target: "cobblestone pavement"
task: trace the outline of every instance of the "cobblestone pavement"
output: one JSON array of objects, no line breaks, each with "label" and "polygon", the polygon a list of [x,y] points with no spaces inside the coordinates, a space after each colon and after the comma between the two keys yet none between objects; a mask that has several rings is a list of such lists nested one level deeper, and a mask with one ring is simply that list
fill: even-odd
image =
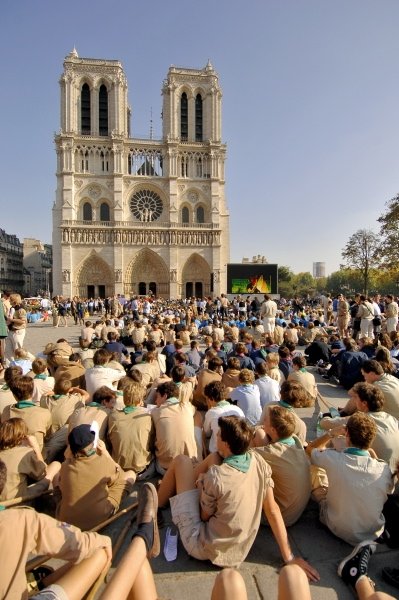
[{"label": "cobblestone pavement", "polygon": [[[321,577],[320,582],[311,586],[313,600],[350,600],[355,596],[337,575],[337,564],[351,551],[351,547],[334,536],[319,523],[317,505],[311,501],[299,522],[288,529],[290,541],[295,554],[299,554],[308,560],[319,570]],[[205,600],[209,598],[215,575],[220,570],[209,563],[201,562],[188,557],[180,542],[177,561],[167,563],[162,554],[151,562],[160,598],[169,598],[175,600]],[[269,528],[262,525],[249,555],[240,570],[246,582],[249,600],[274,600],[277,596],[278,569],[281,565],[278,549]],[[47,342],[53,342],[62,337],[71,343],[74,347],[78,347],[79,327],[73,326],[55,328],[50,324],[37,324],[28,326],[25,347],[34,353],[40,352]],[[325,411],[327,406],[341,406],[347,396],[345,391],[323,380],[316,374],[320,390],[323,400],[317,402],[315,407],[298,410],[299,415],[307,422],[309,439],[315,436],[317,416],[320,410]],[[381,580],[381,569],[385,566],[398,566],[399,558],[399,550],[390,550],[384,545],[379,545],[377,552],[370,560],[370,575],[376,582],[378,590],[386,592],[396,597],[397,591]],[[127,516],[122,518],[104,531],[115,541],[126,521]],[[170,510],[164,510],[165,527],[160,530],[163,543],[166,527],[170,520]],[[131,537],[129,533],[114,563],[116,565]],[[134,490],[127,503],[135,497],[137,490]]]}]

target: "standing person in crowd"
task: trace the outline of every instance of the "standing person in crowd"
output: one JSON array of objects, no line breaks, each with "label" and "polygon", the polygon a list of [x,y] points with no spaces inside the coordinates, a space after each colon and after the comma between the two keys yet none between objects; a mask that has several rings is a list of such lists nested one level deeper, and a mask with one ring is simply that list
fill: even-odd
[{"label": "standing person in crowd", "polygon": [[261,306],[260,311],[260,317],[262,320],[265,334],[269,335],[273,338],[275,327],[275,321],[277,314],[277,305],[275,301],[271,299],[270,294],[264,294],[264,301]]},{"label": "standing person in crowd", "polygon": [[399,311],[397,302],[394,299],[393,295],[387,294],[385,300],[385,313],[387,333],[389,334],[397,330],[398,320],[398,313]]},{"label": "standing person in crowd", "polygon": [[13,356],[17,348],[23,348],[27,324],[27,314],[22,304],[22,297],[18,294],[11,294],[9,299],[11,306],[9,314],[6,320],[9,331],[8,337],[10,342],[10,347],[9,351],[10,353],[9,360]]}]

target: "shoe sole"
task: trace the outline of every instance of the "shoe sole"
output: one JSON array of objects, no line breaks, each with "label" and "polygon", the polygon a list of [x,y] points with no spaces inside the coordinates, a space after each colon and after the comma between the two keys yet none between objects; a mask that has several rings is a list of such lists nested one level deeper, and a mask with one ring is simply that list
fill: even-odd
[{"label": "shoe sole", "polygon": [[342,571],[347,562],[355,556],[360,550],[362,548],[365,546],[370,546],[371,548],[371,553],[372,555],[375,551],[376,547],[376,543],[373,541],[366,540],[366,541],[360,543],[356,546],[355,547],[352,552],[341,561],[338,567],[338,574],[341,578],[342,574]]},{"label": "shoe sole", "polygon": [[152,546],[148,553],[148,558],[152,558],[158,556],[160,552],[160,542],[159,531],[157,522],[158,502],[158,497],[157,492],[154,486],[150,483],[146,483],[147,488],[151,491],[152,496],[154,505],[154,515],[153,519],[154,535],[153,545]]}]

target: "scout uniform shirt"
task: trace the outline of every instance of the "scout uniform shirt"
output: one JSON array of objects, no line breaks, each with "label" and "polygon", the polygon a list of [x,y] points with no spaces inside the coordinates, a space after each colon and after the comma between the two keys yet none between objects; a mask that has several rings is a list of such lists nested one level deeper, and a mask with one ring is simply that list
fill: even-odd
[{"label": "scout uniform shirt", "polygon": [[11,418],[17,417],[23,419],[27,426],[29,435],[34,435],[38,442],[41,451],[43,450],[44,440],[50,433],[52,421],[50,412],[49,410],[38,406],[29,400],[24,400],[8,406],[3,411],[1,421],[4,422]]},{"label": "scout uniform shirt", "polygon": [[112,458],[125,470],[133,469],[136,473],[140,473],[148,466],[152,459],[152,454],[154,442],[154,430],[151,416],[144,407],[136,406],[129,406],[120,411],[114,411],[109,415],[108,424],[108,438],[112,447]]},{"label": "scout uniform shirt", "polygon": [[0,511],[0,562],[1,566],[0,587],[0,598],[7,600],[26,600],[28,595],[25,572],[25,565],[30,554],[46,555],[77,563],[90,556],[98,549],[112,546],[110,538],[96,533],[84,533],[72,526],[65,523],[61,523],[46,515],[37,512],[33,509],[25,507],[18,507]]}]

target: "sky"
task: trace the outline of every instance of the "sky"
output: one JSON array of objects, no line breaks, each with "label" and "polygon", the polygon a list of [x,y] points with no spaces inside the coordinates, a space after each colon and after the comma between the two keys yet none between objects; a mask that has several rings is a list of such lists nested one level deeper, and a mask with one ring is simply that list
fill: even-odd
[{"label": "sky", "polygon": [[359,229],[379,230],[377,221],[387,201],[399,192],[399,85],[398,68],[399,46],[399,2],[395,0],[220,0],[156,0],[148,1],[70,0],[66,3],[55,0],[2,0],[0,29],[0,124],[1,206],[0,227],[22,239],[30,236],[51,244],[52,208],[56,189],[54,135],[60,126],[59,80],[65,56],[76,46],[79,56],[121,60],[128,80],[133,135],[149,135],[151,106],[153,113],[154,137],[161,137],[161,86],[170,65],[204,68],[209,58],[218,74],[223,92],[222,139],[227,145],[226,194],[230,217],[230,260],[234,263],[261,253],[270,262],[289,266],[294,272],[311,271],[314,260],[325,262],[327,274],[340,268],[341,252],[351,235]]}]

